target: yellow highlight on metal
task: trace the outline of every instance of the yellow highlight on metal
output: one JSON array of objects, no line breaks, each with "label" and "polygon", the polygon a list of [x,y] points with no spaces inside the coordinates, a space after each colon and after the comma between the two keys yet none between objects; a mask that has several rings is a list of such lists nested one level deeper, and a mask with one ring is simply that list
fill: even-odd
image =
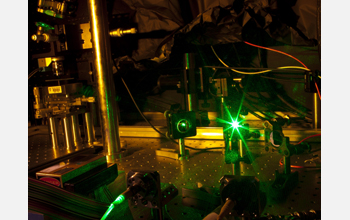
[{"label": "yellow highlight on metal", "polygon": [[93,48],[95,60],[94,62],[95,66],[95,76],[97,84],[98,105],[101,115],[101,123],[103,140],[103,144],[108,162],[114,162],[120,152],[120,142],[118,128],[118,110],[115,100],[115,92],[113,80],[111,60],[112,60],[109,42],[108,21],[107,17],[106,0],[88,0],[89,11],[90,15],[90,20]]},{"label": "yellow highlight on metal", "polygon": [[202,133],[202,135],[207,136],[223,136],[223,133]]},{"label": "yellow highlight on metal", "polygon": [[[101,58],[99,41],[100,41],[98,34],[100,31],[98,27],[97,26],[96,10],[95,3],[96,3],[95,0],[90,0],[92,1],[89,1],[91,9],[92,9],[91,17],[92,21],[91,22],[94,30],[92,31],[94,35],[95,40],[93,42],[95,48],[97,62],[96,61],[98,71],[101,71],[101,64],[100,66]],[[100,76],[101,78],[101,75]]]},{"label": "yellow highlight on metal", "polygon": [[314,123],[314,129],[317,130],[318,128],[318,97],[317,93],[314,93],[313,99],[314,101],[314,111],[313,109],[314,115],[314,119],[313,117]]}]

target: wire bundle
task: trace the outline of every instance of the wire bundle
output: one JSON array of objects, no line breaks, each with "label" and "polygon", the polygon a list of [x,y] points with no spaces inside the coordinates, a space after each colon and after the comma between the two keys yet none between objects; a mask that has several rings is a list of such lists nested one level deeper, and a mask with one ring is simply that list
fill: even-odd
[{"label": "wire bundle", "polygon": [[61,188],[52,185],[42,181],[28,177],[28,209],[34,211],[41,213],[56,219],[100,219],[108,207],[107,203],[98,202],[69,192]]},{"label": "wire bundle", "polygon": [[[282,69],[298,69],[308,71],[310,71],[305,64],[295,57],[291,55],[281,51],[257,45],[244,41],[244,43],[248,44],[248,45],[276,52],[290,57],[294,59],[300,63],[303,67],[297,66],[288,66],[278,67],[276,68],[277,70]],[[211,48],[214,54],[217,58],[225,67],[229,68],[234,72],[242,74],[251,75],[261,74],[269,72],[274,71],[274,69],[270,69],[256,72],[245,72],[241,71],[231,68],[225,63],[224,63],[216,53],[213,47],[211,45]],[[315,81],[315,86],[320,99],[321,101],[321,95],[317,84]]]}]

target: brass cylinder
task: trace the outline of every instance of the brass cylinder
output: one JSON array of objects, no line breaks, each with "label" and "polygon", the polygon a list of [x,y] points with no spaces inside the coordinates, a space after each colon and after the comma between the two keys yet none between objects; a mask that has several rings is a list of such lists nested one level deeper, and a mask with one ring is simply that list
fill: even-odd
[{"label": "brass cylinder", "polygon": [[238,141],[239,154],[241,158],[244,156],[244,151],[243,142],[240,138]]},{"label": "brass cylinder", "polygon": [[118,117],[118,112],[117,104],[115,100],[115,89],[113,79],[112,65],[111,61],[112,61],[109,36],[106,0],[88,0],[88,7],[90,18],[91,31],[94,57],[95,76],[97,87],[98,106],[100,111],[103,144],[108,163],[109,162],[114,162],[117,157],[121,147],[120,142],[118,124],[119,124]]},{"label": "brass cylinder", "polygon": [[53,148],[56,149],[59,147],[59,138],[57,126],[57,119],[52,117],[50,117],[49,120],[49,125],[50,137],[52,145]]},{"label": "brass cylinder", "polygon": [[95,135],[93,122],[91,117],[91,113],[90,112],[86,112],[85,115],[85,138],[88,145],[93,145],[93,143],[95,140]]},{"label": "brass cylinder", "polygon": [[[244,156],[244,150],[243,141],[240,139],[239,138],[238,144],[239,148],[239,152],[240,158],[243,158]],[[239,166],[240,168],[240,176],[242,172],[243,172],[244,168],[244,162],[241,161]]]},{"label": "brass cylinder", "polygon": [[41,101],[40,96],[40,92],[39,87],[34,87],[33,90],[33,94],[35,99],[33,107],[35,108],[33,109],[39,109],[43,107]]},{"label": "brass cylinder", "polygon": [[66,149],[69,152],[67,153],[73,152],[74,148],[74,141],[72,132],[72,128],[71,117],[67,116],[62,118],[63,126],[63,130],[65,141],[64,141]]},{"label": "brass cylinder", "polygon": [[72,132],[73,136],[74,146],[80,146],[82,143],[81,133],[80,130],[79,123],[77,115],[71,115],[72,128]]}]

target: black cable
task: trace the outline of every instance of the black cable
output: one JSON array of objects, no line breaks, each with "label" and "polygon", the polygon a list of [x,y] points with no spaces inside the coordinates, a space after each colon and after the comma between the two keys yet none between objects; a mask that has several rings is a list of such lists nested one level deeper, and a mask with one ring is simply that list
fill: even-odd
[{"label": "black cable", "polygon": [[[261,116],[257,114],[252,110],[250,108],[246,107],[251,114],[258,118],[262,120],[268,120],[268,119]],[[247,101],[246,103],[251,106]]]},{"label": "black cable", "polygon": [[[132,95],[127,85],[122,77],[121,78],[121,79],[129,94],[135,106],[140,114],[147,123],[158,133],[162,136],[175,143],[177,144],[179,143],[170,138],[161,132],[150,123],[139,108]],[[221,147],[213,148],[199,149],[193,148],[185,145],[185,147],[189,149],[203,151],[215,149],[224,149]]]},{"label": "black cable", "polygon": [[[132,95],[127,85],[122,77],[121,78],[121,79],[129,94],[135,106],[142,117],[152,128],[153,129],[162,136],[169,140],[178,145],[179,143],[162,133],[151,124],[147,119],[139,108]],[[190,147],[185,145],[185,149],[186,148],[194,150],[203,151],[215,149],[223,149],[222,147],[218,147],[202,149],[198,149]],[[115,67],[117,68],[117,66],[114,59],[112,59]]]},{"label": "black cable", "polygon": [[[246,107],[251,114],[258,118],[262,120],[269,120],[257,114],[252,110],[248,107]],[[243,95],[244,98],[246,93],[247,94],[245,91],[240,89],[239,85],[236,85],[235,87],[237,91]],[[270,118],[273,118],[271,117],[267,115],[266,115],[259,110],[254,106],[251,105],[248,100],[246,100],[246,104],[248,104],[248,105],[253,107],[254,108],[259,112],[264,115]]]},{"label": "black cable", "polygon": [[251,103],[250,102],[250,101],[246,99],[246,103],[250,106],[255,110],[262,114],[263,115],[268,118],[269,121],[271,119],[274,118],[266,114],[261,111]]},{"label": "black cable", "polygon": [[[268,99],[264,96],[262,95],[260,96],[259,94],[260,98],[262,96],[262,97],[267,100],[264,102],[271,104],[275,105],[275,106],[283,108],[286,111],[288,111],[296,113],[299,115],[300,115],[300,111],[297,111],[296,108],[289,103],[287,104],[285,103],[281,100],[285,105],[281,105],[281,103],[276,104],[275,102],[278,100],[274,98],[268,98]],[[274,90],[274,86],[270,84],[270,81],[262,81],[265,83],[269,83],[268,87],[267,85],[268,91],[268,93],[270,97],[276,97],[276,94],[280,94],[278,92]],[[306,114],[310,114],[308,113],[304,113],[301,115],[305,115],[302,117],[305,118]]]},{"label": "black cable", "polygon": [[272,109],[273,107],[284,110],[285,111],[290,111],[287,109],[283,107],[285,106],[279,106],[272,102],[272,100],[268,100],[270,99],[266,97],[258,91],[257,90],[258,97],[259,95],[259,99],[263,100],[264,104],[265,104],[267,109],[273,114],[280,118],[281,118],[283,117],[279,115],[273,110]]},{"label": "black cable", "polygon": [[[261,107],[267,108],[269,111],[270,112],[274,115],[280,118],[281,118],[283,117],[279,115],[269,108],[269,106],[263,106],[258,102],[253,101],[251,98],[246,96],[245,99],[246,97],[247,102],[249,101],[251,106],[252,104],[257,105]],[[257,97],[254,98],[258,99]],[[267,104],[266,101],[265,104]],[[247,96],[247,93],[246,94]]]},{"label": "black cable", "polygon": [[[308,114],[310,113],[306,112],[308,113],[303,113],[305,112],[301,111],[291,103],[282,98],[283,97],[278,94],[283,93],[282,91],[277,91],[273,88],[275,88],[274,84],[272,84],[272,81],[268,81],[264,80],[262,82],[266,83],[268,84],[266,88],[268,88],[268,92],[271,98],[269,102],[276,101],[278,100],[285,104],[284,107],[285,107],[290,110],[287,111],[290,111],[299,114],[297,115],[302,115],[302,117],[304,117]],[[278,99],[276,99],[276,95],[277,97]],[[278,104],[281,105],[281,103]],[[288,94],[287,96],[289,97]]]},{"label": "black cable", "polygon": [[294,110],[298,112],[301,116],[305,117],[307,114],[295,107],[284,99],[281,95],[277,94],[276,95],[281,101]]},{"label": "black cable", "polygon": [[165,134],[162,133],[152,125],[144,115],[141,110],[140,110],[133,97],[130,91],[123,78],[121,76],[121,79],[130,96],[135,106],[142,117],[154,130],[162,136],[165,136],[163,137],[168,138]]}]

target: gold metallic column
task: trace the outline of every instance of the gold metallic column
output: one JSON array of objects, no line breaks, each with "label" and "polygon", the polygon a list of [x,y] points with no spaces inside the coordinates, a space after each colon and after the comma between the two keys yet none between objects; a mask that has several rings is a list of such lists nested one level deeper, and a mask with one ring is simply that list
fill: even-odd
[{"label": "gold metallic column", "polygon": [[313,128],[316,130],[320,129],[321,127],[320,121],[321,117],[320,113],[321,107],[318,95],[319,94],[315,93],[313,95],[313,106],[314,104],[313,109]]},{"label": "gold metallic column", "polygon": [[71,115],[72,129],[74,144],[74,146],[80,146],[82,143],[81,133],[80,130],[79,123],[77,115]]},{"label": "gold metallic column", "polygon": [[64,143],[65,143],[66,150],[70,153],[74,151],[74,141],[72,132],[72,128],[71,117],[69,116],[67,116],[62,118],[63,129],[65,141]]},{"label": "gold metallic column", "polygon": [[52,117],[50,117],[49,120],[49,125],[50,137],[52,145],[53,148],[56,149],[59,147],[59,143],[58,139],[59,137],[57,127],[57,119]]},{"label": "gold metallic column", "polygon": [[43,106],[41,102],[40,95],[39,87],[34,87],[33,89],[34,99],[35,97],[34,107],[33,105],[34,109],[39,109],[43,107]]},{"label": "gold metallic column", "polygon": [[95,142],[95,138],[94,125],[91,117],[91,113],[90,112],[86,112],[85,115],[85,126],[86,124],[85,133],[85,137],[88,144],[89,145],[93,145],[94,140]]},{"label": "gold metallic column", "polygon": [[[240,138],[238,142],[239,152],[240,158],[243,158],[244,156],[244,151],[243,142]],[[243,170],[244,166],[244,162],[242,160],[240,163],[239,161],[240,173],[239,175],[241,175],[241,173]]]},{"label": "gold metallic column", "polygon": [[120,142],[118,124],[119,125],[117,108],[115,98],[115,89],[113,81],[112,64],[112,60],[110,48],[110,39],[108,27],[107,10],[106,0],[88,0],[88,6],[89,10],[92,39],[94,56],[95,76],[97,87],[98,103],[100,112],[103,143],[108,162],[114,162],[117,158],[120,151]]}]

